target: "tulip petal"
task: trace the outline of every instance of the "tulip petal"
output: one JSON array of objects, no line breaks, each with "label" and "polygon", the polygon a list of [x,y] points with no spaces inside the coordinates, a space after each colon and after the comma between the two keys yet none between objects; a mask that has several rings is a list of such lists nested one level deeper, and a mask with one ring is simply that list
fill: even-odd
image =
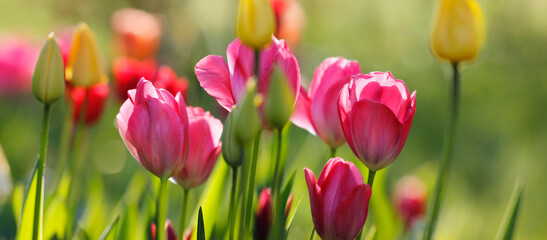
[{"label": "tulip petal", "polygon": [[226,64],[221,56],[215,55],[209,55],[199,61],[195,67],[195,73],[200,84],[200,86],[204,88],[207,93],[215,98],[219,104],[227,110],[230,111],[235,102],[234,96],[232,94],[232,89],[230,81],[230,73],[228,69],[228,65]]},{"label": "tulip petal", "polygon": [[118,129],[124,143],[129,150],[133,157],[138,160],[138,155],[136,150],[132,143],[127,139],[127,134],[128,122],[130,118],[133,111],[134,106],[130,99],[127,99],[122,105],[120,108],[120,112],[118,113],[116,117]]},{"label": "tulip petal", "polygon": [[403,124],[403,131],[401,139],[399,141],[397,148],[394,153],[395,157],[399,155],[402,150],[404,146],[410,130],[413,120],[415,112],[416,92],[417,91],[414,91],[411,96],[410,100],[410,104],[406,111],[406,112]]},{"label": "tulip petal", "polygon": [[310,108],[310,100],[306,91],[303,87],[300,87],[300,91],[299,98],[297,99],[295,108],[290,120],[293,124],[301,128],[306,130],[313,135],[316,135],[316,133],[311,119],[309,110]]},{"label": "tulip petal", "polygon": [[364,226],[368,213],[369,202],[371,194],[371,188],[364,183],[353,188],[349,194],[345,196],[335,211],[334,222],[334,226],[336,234],[343,234],[342,236],[338,235],[336,239],[346,239],[350,240],[355,238]]},{"label": "tulip petal", "polygon": [[309,194],[311,211],[312,213],[312,217],[317,233],[320,234],[324,233],[324,213],[322,207],[323,203],[322,198],[318,195],[321,190],[317,184],[315,176],[313,172],[309,169],[305,167],[305,176]]},{"label": "tulip petal", "polygon": [[254,75],[255,59],[254,53],[252,49],[242,44],[240,40],[237,39],[230,43],[227,49],[227,58],[228,66],[230,74],[232,94],[237,104],[245,91],[245,85],[248,79]]},{"label": "tulip petal", "polygon": [[365,165],[370,169],[376,171],[386,166],[393,161],[396,148],[403,134],[403,127],[389,108],[383,104],[366,99],[363,99],[354,105],[349,117],[349,126],[351,131],[353,143],[351,147],[354,152]]}]

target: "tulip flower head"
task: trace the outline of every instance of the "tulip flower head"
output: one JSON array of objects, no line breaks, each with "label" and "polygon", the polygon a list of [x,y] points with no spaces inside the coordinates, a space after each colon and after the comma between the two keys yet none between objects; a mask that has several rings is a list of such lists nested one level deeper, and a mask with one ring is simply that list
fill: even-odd
[{"label": "tulip flower head", "polygon": [[125,101],[127,98],[127,91],[131,89],[135,89],[137,85],[141,78],[143,78],[151,80],[155,79],[158,67],[155,60],[140,60],[132,58],[126,57],[117,57],[114,61],[112,70],[115,82],[116,92],[118,97],[121,101]]},{"label": "tulip flower head", "polygon": [[345,161],[340,158],[331,158],[324,167],[317,182],[312,170],[305,168],[305,175],[309,193],[312,216],[317,234],[324,240],[352,240],[357,236],[363,227],[367,218],[369,201],[371,194],[371,190],[370,186],[364,183],[361,173],[353,163]]},{"label": "tulip flower head", "polygon": [[84,118],[84,123],[89,126],[97,122],[100,118],[104,110],[108,96],[110,91],[109,87],[107,83],[98,83],[88,88],[82,87],[69,87],[69,96],[72,103],[72,118],[74,123],[77,123],[80,117],[80,113],[81,109],[86,97],[86,94],[88,94],[87,98],[86,111]]},{"label": "tulip flower head", "polygon": [[438,14],[433,30],[431,38],[431,48],[435,54],[439,58],[447,60],[453,63],[457,63],[463,61],[471,60],[475,58],[483,45],[485,37],[485,29],[484,18],[480,7],[475,0],[441,0],[440,7]]},{"label": "tulip flower head", "polygon": [[[258,240],[267,240],[269,232],[272,226],[272,220],[273,214],[271,188],[264,188],[260,194],[258,201],[258,208],[255,219],[255,227],[253,235],[253,239]],[[292,204],[293,198],[291,194],[287,200],[285,212],[285,216],[288,216],[290,208]]]},{"label": "tulip flower head", "polygon": [[48,37],[48,39],[41,52],[37,62],[32,81],[32,89],[36,98],[43,102],[48,104],[63,96],[65,89],[65,81],[63,61],[59,46],[55,40],[52,32]]},{"label": "tulip flower head", "polygon": [[187,107],[190,136],[189,142],[189,154],[188,159],[182,170],[180,172],[173,176],[174,180],[185,189],[189,189],[194,188],[204,183],[209,176],[221,151],[221,144],[220,139],[222,134],[223,126],[221,122],[212,116],[209,112],[205,112],[202,108],[196,107]]},{"label": "tulip flower head", "polygon": [[24,38],[18,36],[2,35],[0,38],[0,95],[15,95],[28,92],[31,87],[34,67],[39,55],[39,48]]},{"label": "tulip flower head", "polygon": [[118,11],[113,14],[111,18],[111,25],[114,33],[116,49],[119,55],[140,59],[146,59],[154,57],[158,50],[162,32],[161,21],[155,16],[142,10],[127,8]]},{"label": "tulip flower head", "polygon": [[338,102],[338,109],[340,121],[347,141],[354,154],[372,171],[376,171],[385,167],[395,160],[404,146],[411,126],[415,111],[415,100],[416,92],[410,93],[402,80],[394,79],[390,72],[373,72],[368,74],[359,74],[352,77],[349,83],[342,88]]},{"label": "tulip flower head", "polygon": [[301,88],[296,110],[291,119],[294,124],[306,130],[315,135],[316,134],[328,145],[333,148],[337,148],[346,142],[339,118],[336,113],[338,105],[337,101],[332,100],[337,99],[340,91],[345,84],[349,82],[352,76],[361,72],[358,61],[352,61],[338,57],[332,57],[324,60],[316,69],[308,92],[303,88]]},{"label": "tulip flower head", "polygon": [[128,92],[129,98],[123,103],[117,116],[118,129],[123,140],[126,146],[134,157],[149,171],[160,178],[173,176],[181,170],[187,160],[189,151],[189,129],[188,116],[184,99],[180,93],[175,97],[167,91],[163,89],[156,89],[151,82],[142,78],[135,89]]},{"label": "tulip flower head", "polygon": [[237,16],[237,23],[236,25],[237,35],[246,46],[259,50],[271,42],[271,37],[275,30],[275,20],[272,8],[268,0],[240,0]]},{"label": "tulip flower head", "polygon": [[168,66],[163,66],[159,68],[159,69],[154,82],[157,88],[162,88],[168,91],[175,96],[179,91],[185,98],[188,87],[188,80],[184,77],[179,78],[175,72]]},{"label": "tulip flower head", "polygon": [[426,187],[423,181],[413,176],[405,176],[398,181],[396,185],[394,196],[394,203],[396,207],[398,213],[403,220],[405,224],[405,229],[410,229],[415,221],[425,216],[426,211],[427,193]]},{"label": "tulip flower head", "polygon": [[[210,55],[205,57],[196,64],[195,71],[197,77],[201,85],[209,95],[213,96],[222,107],[231,112],[233,106],[240,103],[243,99],[244,94],[246,90],[246,83],[254,74],[254,53],[252,49],[244,45],[238,38],[228,46],[227,55],[227,63],[219,55]],[[283,76],[283,79],[294,96],[292,106],[294,106],[299,93],[300,83],[300,70],[296,59],[285,42],[272,37],[270,46],[262,50],[260,56],[260,63],[258,77],[258,93],[262,95],[265,100],[262,105],[267,105],[267,101],[270,88],[270,83],[274,69],[277,67]],[[262,116],[264,127],[272,127]]]},{"label": "tulip flower head", "polygon": [[301,33],[304,27],[305,23],[305,19],[304,12],[301,7],[297,0],[270,0],[274,12],[276,23],[276,30],[274,34],[277,38],[284,39],[289,45],[294,47],[299,42]]},{"label": "tulip flower head", "polygon": [[89,87],[99,82],[106,82],[107,78],[103,71],[103,69],[99,58],[99,54],[95,36],[92,30],[84,23],[80,23],[77,27],[75,31],[66,67],[66,78],[72,85],[77,86]]}]

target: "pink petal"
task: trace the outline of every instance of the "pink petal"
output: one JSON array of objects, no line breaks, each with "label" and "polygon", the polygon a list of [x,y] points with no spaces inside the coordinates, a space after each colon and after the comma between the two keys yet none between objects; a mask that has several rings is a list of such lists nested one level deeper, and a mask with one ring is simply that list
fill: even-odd
[{"label": "pink petal", "polygon": [[351,83],[347,83],[349,84],[344,85],[339,95],[338,100],[338,115],[343,132],[346,140],[348,144],[355,154],[356,150],[357,149],[353,149],[354,145],[350,124],[349,114],[351,113],[351,107],[350,92],[349,88]]},{"label": "pink petal", "polygon": [[314,127],[311,121],[309,109],[310,107],[310,100],[306,91],[303,87],[300,87],[300,93],[296,103],[295,109],[290,119],[293,124],[301,128],[306,130],[313,135],[317,135],[316,134]]},{"label": "pink petal", "polygon": [[338,239],[346,239],[351,240],[355,238],[364,226],[367,217],[370,197],[371,195],[371,188],[364,183],[353,188],[344,198],[338,206],[335,212],[335,231],[337,234]]},{"label": "pink petal", "polygon": [[215,98],[221,106],[230,111],[232,107],[236,102],[232,93],[232,89],[230,79],[230,73],[228,69],[228,65],[226,64],[221,56],[215,55],[209,55],[198,62],[195,67],[195,72],[201,87],[203,87],[207,93]]},{"label": "pink petal", "polygon": [[245,84],[249,78],[254,75],[255,60],[254,51],[250,48],[242,44],[240,40],[237,39],[230,43],[227,49],[227,60],[230,73],[231,83],[231,87],[234,98],[237,104],[245,91]]},{"label": "pink petal", "polygon": [[142,79],[138,82],[137,87],[135,99],[135,105],[141,104],[145,102],[147,98],[158,98],[158,93],[155,88],[153,84],[149,81],[143,78],[140,78]]},{"label": "pink petal", "polygon": [[119,132],[122,139],[124,143],[129,150],[133,157],[138,160],[138,156],[137,152],[135,148],[127,139],[127,134],[128,122],[130,118],[133,111],[134,106],[130,99],[127,99],[122,105],[120,108],[120,112],[117,114],[116,118]]},{"label": "pink petal", "polygon": [[410,101],[410,105],[407,109],[404,120],[403,125],[403,133],[401,139],[400,139],[396,150],[394,153],[394,157],[398,156],[402,150],[404,146],[410,130],[413,120],[415,112],[416,91],[414,91],[411,96]]},{"label": "pink petal", "polygon": [[312,213],[312,217],[317,233],[319,234],[324,232],[324,214],[322,206],[323,206],[322,199],[318,192],[321,190],[317,184],[315,176],[311,170],[305,167],[305,176],[309,194],[311,211]]}]

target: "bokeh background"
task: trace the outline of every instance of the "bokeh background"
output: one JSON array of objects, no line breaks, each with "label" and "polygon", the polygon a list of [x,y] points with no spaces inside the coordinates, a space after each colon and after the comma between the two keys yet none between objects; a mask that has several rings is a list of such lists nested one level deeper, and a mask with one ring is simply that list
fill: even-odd
[{"label": "bokeh background", "polygon": [[[539,0],[517,1],[478,0],[485,15],[487,34],[485,47],[476,60],[461,66],[462,81],[460,114],[453,161],[437,232],[437,239],[491,239],[495,236],[516,178],[522,177],[526,184],[515,239],[547,239],[546,217],[547,213],[547,106],[547,1]],[[429,189],[433,187],[441,151],[448,89],[451,73],[449,64],[436,59],[429,49],[429,36],[437,1],[428,0],[384,1],[358,0],[298,0],[305,14],[305,24],[299,44],[291,47],[299,62],[304,85],[308,86],[315,69],[326,57],[339,56],[359,61],[363,71],[391,71],[395,77],[405,81],[410,91],[417,90],[417,108],[413,126],[404,149],[398,159],[384,171],[386,179],[385,191],[389,200],[398,179],[407,174],[413,174],[425,181]],[[105,65],[109,71],[114,55],[110,17],[117,10],[127,7],[143,9],[160,16],[163,26],[163,35],[158,60],[173,67],[178,74],[187,77],[190,82],[188,104],[201,106],[218,117],[222,116],[215,101],[200,88],[193,71],[196,62],[208,54],[225,55],[226,47],[235,37],[234,25],[238,1],[234,0],[132,0],[60,1],[0,0],[0,36],[11,34],[25,37],[39,48],[49,32],[84,21],[96,32]],[[104,215],[95,224],[105,226],[111,221],[109,212],[121,198],[135,173],[140,171],[146,182],[152,178],[128,153],[119,136],[114,120],[121,103],[112,95],[101,120],[86,133],[85,167],[82,178],[89,179],[85,189],[88,202],[99,201]],[[0,95],[0,141],[11,170],[11,183],[26,185],[38,154],[42,106],[28,92]],[[303,239],[309,236],[312,226],[308,195],[302,168],[308,167],[318,175],[328,159],[329,149],[321,140],[292,125],[288,131],[286,168],[288,172],[296,170],[294,193],[296,198],[303,196],[288,239]],[[60,139],[69,105],[64,101],[53,105],[48,164],[45,178],[54,180],[58,174],[56,165],[61,146]],[[271,133],[264,133],[259,163],[258,186],[266,184],[266,171],[269,166]],[[171,184],[171,201],[168,214],[177,222],[181,189]],[[345,144],[339,151],[339,155],[362,166]],[[5,215],[12,198],[10,192],[0,197],[1,210]],[[4,222],[0,226],[0,236],[9,236],[14,227]],[[199,197],[200,188],[191,195],[190,210]],[[3,178],[0,186],[12,184]],[[0,165],[2,172],[9,168]]]}]

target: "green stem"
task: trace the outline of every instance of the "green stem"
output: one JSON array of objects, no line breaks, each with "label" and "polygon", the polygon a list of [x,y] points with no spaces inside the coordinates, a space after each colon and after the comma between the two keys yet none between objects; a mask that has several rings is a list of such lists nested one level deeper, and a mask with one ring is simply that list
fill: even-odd
[{"label": "green stem", "polygon": [[183,188],[182,208],[181,213],[180,225],[180,229],[179,233],[182,238],[184,236],[185,226],[185,220],[187,213],[188,197],[189,193],[189,189],[187,189]]},{"label": "green stem", "polygon": [[166,214],[167,206],[168,192],[167,190],[168,186],[168,182],[169,182],[167,177],[162,177],[161,180],[160,186],[158,194],[156,213],[157,217],[156,222],[157,229],[156,227],[156,240],[165,240],[165,228]]},{"label": "green stem", "polygon": [[370,186],[371,190],[374,182],[376,171],[370,170],[369,168],[369,171],[367,183]]},{"label": "green stem", "polygon": [[337,148],[331,147],[330,150],[330,157],[333,158],[334,158],[336,154]]},{"label": "green stem", "polygon": [[43,118],[42,123],[42,132],[40,146],[40,152],[37,169],[37,178],[35,200],[34,220],[33,227],[33,240],[41,239],[42,231],[41,224],[42,226],[43,206],[43,175],[46,157],[47,155],[48,135],[49,133],[50,111],[50,104],[44,104]]},{"label": "green stem", "polygon": [[237,181],[237,179],[238,167],[233,167],[232,184],[232,186],[230,198],[229,219],[228,218],[229,224],[229,239],[232,240],[234,239],[234,234],[235,214],[235,206],[236,208],[235,200]]},{"label": "green stem", "polygon": [[458,117],[459,93],[460,87],[460,79],[457,62],[452,64],[453,70],[453,83],[449,105],[446,123],[445,134],[442,159],[440,165],[433,196],[433,204],[430,210],[430,214],[427,221],[427,227],[424,236],[424,240],[428,240],[432,239],[434,233],[442,199],[444,194],[444,186],[447,180],[449,170],[451,161],[453,143],[455,130]]},{"label": "green stem", "polygon": [[277,146],[276,153],[275,164],[272,187],[274,199],[276,199],[277,196],[279,191],[279,167],[281,155],[282,135],[282,129],[277,129],[276,133],[277,137]]},{"label": "green stem", "polygon": [[257,135],[254,140],[252,157],[251,161],[249,182],[247,190],[246,208],[245,215],[245,225],[249,227],[250,230],[251,215],[254,195],[254,185],[256,172],[257,162],[259,147],[260,144],[261,130]]},{"label": "green stem", "polygon": [[79,172],[80,172],[82,162],[79,153],[81,153],[81,150],[84,133],[85,122],[85,118],[87,110],[88,101],[89,89],[86,89],[83,103],[82,103],[78,117],[77,125],[75,125],[74,134],[69,144],[69,166],[70,176],[72,180],[69,182],[68,195],[68,201],[69,205],[75,205],[77,200],[77,196],[74,189],[78,187],[79,181],[80,178],[75,176],[80,176]]},{"label": "green stem", "polygon": [[255,69],[254,69],[256,77],[257,77],[257,81],[258,81],[259,73],[260,57],[260,49],[255,49]]},{"label": "green stem", "polygon": [[309,240],[313,240],[315,236],[315,226],[312,230],[310,235]]}]

